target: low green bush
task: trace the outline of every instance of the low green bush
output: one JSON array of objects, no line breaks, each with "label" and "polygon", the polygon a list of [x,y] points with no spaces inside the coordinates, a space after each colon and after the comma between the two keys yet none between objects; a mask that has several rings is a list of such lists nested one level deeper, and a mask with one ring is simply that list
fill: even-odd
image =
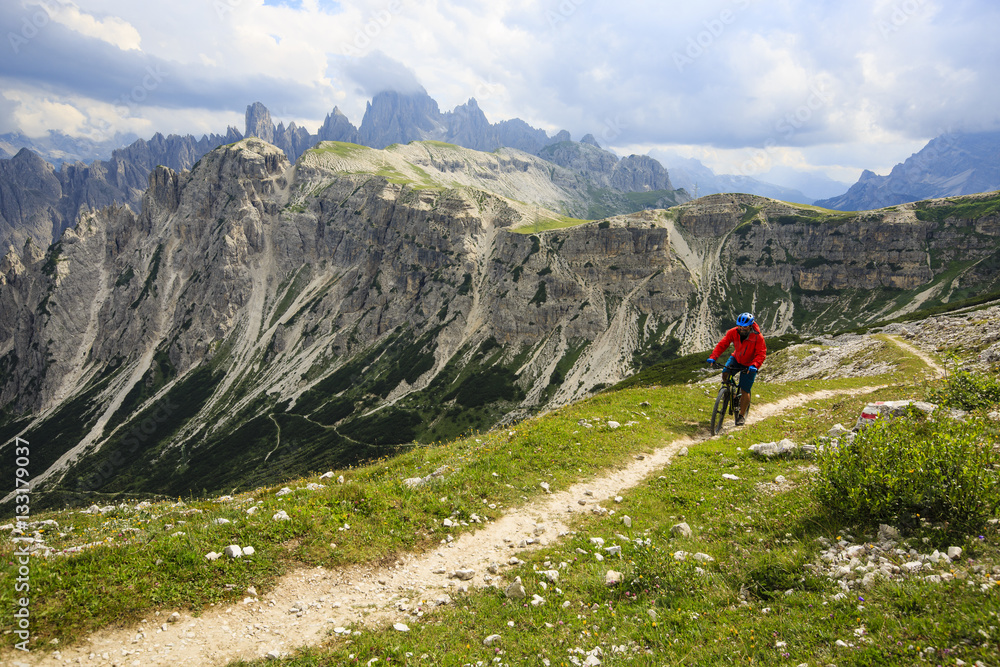
[{"label": "low green bush", "polygon": [[890,421],[880,420],[857,435],[854,441],[836,448],[827,446],[819,458],[820,474],[814,491],[819,502],[832,514],[847,523],[855,522],[872,526],[884,523],[905,528],[915,525],[922,519],[945,524],[950,533],[979,532],[1000,506],[1000,458],[996,426],[980,420],[960,421],[946,417],[927,416],[914,409],[907,416]]},{"label": "low green bush", "polygon": [[951,375],[947,380],[944,386],[931,392],[930,400],[946,406],[967,410],[974,410],[994,407],[1000,403],[1000,379],[985,373],[975,373],[964,370],[960,370]]}]

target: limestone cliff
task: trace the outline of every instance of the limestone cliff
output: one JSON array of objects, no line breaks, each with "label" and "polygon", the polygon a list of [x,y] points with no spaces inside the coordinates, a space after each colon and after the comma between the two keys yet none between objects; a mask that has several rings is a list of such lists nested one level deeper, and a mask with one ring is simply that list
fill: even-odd
[{"label": "limestone cliff", "polygon": [[629,375],[644,351],[670,343],[692,352],[709,346],[738,310],[755,310],[768,335],[789,330],[818,331],[997,286],[999,229],[996,198],[929,202],[851,217],[746,195],[717,195],[665,211],[649,211],[582,224],[543,207],[581,202],[572,173],[516,150],[482,153],[435,142],[415,143],[382,151],[344,143],[321,144],[291,165],[279,148],[252,137],[207,154],[190,172],[159,168],[151,174],[140,214],[118,205],[87,214],[44,254],[33,244],[0,260],[0,401],[3,444],[18,434],[32,442],[35,487],[57,502],[134,492],[172,494],[255,485],[312,469],[390,454],[403,444],[445,438],[561,404]]}]

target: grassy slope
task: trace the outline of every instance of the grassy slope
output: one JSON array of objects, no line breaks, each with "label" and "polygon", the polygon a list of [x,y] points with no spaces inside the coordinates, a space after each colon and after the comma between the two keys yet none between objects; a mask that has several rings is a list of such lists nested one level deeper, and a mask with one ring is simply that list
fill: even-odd
[{"label": "grassy slope", "polygon": [[[650,538],[651,548],[628,551],[628,560],[613,565],[580,558],[575,549],[586,548],[589,535],[610,538],[624,529],[615,515],[580,519],[576,537],[525,557],[529,562],[507,576],[521,575],[530,594],[542,592],[532,568],[547,561],[571,563],[559,584],[570,607],[513,605],[494,589],[458,597],[456,606],[432,613],[409,635],[369,631],[351,640],[337,639],[290,660],[288,664],[341,664],[378,657],[408,664],[464,664],[494,657],[494,649],[481,645],[487,634],[503,634],[503,661],[520,665],[544,655],[560,665],[573,647],[623,646],[643,664],[646,650],[654,651],[657,664],[801,663],[819,655],[838,664],[913,664],[915,647],[949,648],[967,662],[990,654],[977,630],[992,632],[984,616],[999,609],[997,590],[984,594],[961,585],[885,584],[859,600],[829,602],[834,584],[805,576],[801,566],[818,555],[817,536],[832,539],[851,529],[824,515],[808,495],[809,469],[799,460],[759,463],[746,455],[749,444],[788,436],[799,442],[826,431],[834,422],[851,423],[866,400],[923,396],[928,387],[908,385],[923,363],[889,347],[882,353],[899,363],[892,377],[755,386],[761,404],[803,391],[884,383],[894,385],[875,394],[821,402],[736,432],[732,437],[707,441],[629,493],[616,509],[633,517],[632,537]],[[417,448],[396,458],[344,472],[347,484],[276,498],[271,487],[224,502],[198,501],[177,508],[168,502],[96,516],[69,512],[32,516],[60,522],[45,538],[55,548],[102,542],[76,556],[32,560],[32,579],[35,646],[58,637],[64,644],[110,623],[138,621],[155,609],[202,609],[210,603],[238,599],[251,583],[264,595],[282,573],[301,565],[337,565],[383,561],[401,550],[426,550],[442,538],[441,521],[457,510],[460,517],[484,510],[484,501],[509,508],[539,494],[542,480],[558,491],[680,436],[703,434],[711,404],[709,387],[684,385],[661,388],[630,388],[607,393],[504,430],[436,446]],[[258,556],[238,563],[204,561],[203,553],[228,543],[255,544]],[[992,563],[998,555],[1000,539],[995,531],[960,541],[969,554]],[[668,555],[677,549],[714,555],[706,577],[692,577],[690,564],[678,564]],[[631,582],[659,577],[659,585],[634,584],[611,592],[603,586],[603,574],[610,566],[625,572]],[[450,472],[430,489],[407,490],[399,481],[443,467]],[[583,417],[639,422],[628,430],[581,429],[576,422]],[[13,571],[8,568],[0,579],[0,607],[12,608]],[[683,519],[697,530],[692,539],[671,539],[669,527]],[[789,491],[775,495],[767,483],[780,473],[790,480]],[[275,522],[269,517],[280,508],[293,517],[290,522]],[[859,648],[845,652],[833,646],[837,638],[852,642]],[[721,473],[735,472],[742,480],[722,486]],[[0,546],[0,559],[13,563],[11,544]],[[853,631],[864,624],[869,644],[857,642]],[[260,500],[260,509],[250,518],[243,509]],[[217,516],[235,520],[226,526],[210,523]],[[744,605],[737,595],[742,589],[753,592]],[[945,624],[940,622],[944,604],[952,605]],[[2,631],[10,630],[11,617],[3,616]],[[927,539],[941,541],[941,534],[928,530]]]}]

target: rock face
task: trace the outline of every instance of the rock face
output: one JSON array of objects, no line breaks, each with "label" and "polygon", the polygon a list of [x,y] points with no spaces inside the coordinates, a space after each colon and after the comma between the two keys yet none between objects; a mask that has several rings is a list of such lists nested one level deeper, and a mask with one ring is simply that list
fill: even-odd
[{"label": "rock face", "polygon": [[158,133],[149,140],[138,140],[126,148],[113,151],[110,160],[96,160],[89,164],[64,162],[58,170],[27,148],[21,150],[10,160],[0,160],[0,246],[5,252],[9,244],[20,248],[29,237],[44,248],[59,239],[64,230],[75,223],[81,213],[96,210],[115,203],[124,204],[138,211],[151,171],[159,164],[178,170],[188,169],[204,154],[221,144],[239,140],[243,136],[236,130],[230,127],[226,135],[208,135],[199,140],[189,135],[165,137]]},{"label": "rock face", "polygon": [[0,260],[0,405],[7,416],[2,426],[32,442],[32,464],[41,472],[32,485],[53,502],[88,501],[92,493],[176,493],[264,484],[297,473],[392,454],[401,443],[437,440],[562,404],[624,378],[647,351],[674,342],[684,353],[710,347],[735,312],[752,308],[768,334],[870,320],[897,312],[907,301],[952,298],[997,286],[1000,227],[993,198],[912,204],[901,210],[836,217],[744,194],[710,197],[665,211],[649,211],[533,234],[538,202],[565,202],[581,196],[571,172],[511,148],[487,154],[428,141],[378,150],[338,143],[322,144],[291,165],[281,149],[252,137],[211,151],[190,171],[155,168],[138,215],[123,205],[88,213],[45,253],[32,243]]},{"label": "rock face", "polygon": [[858,182],[840,197],[817,201],[816,205],[837,210],[854,211],[881,208],[924,199],[947,197],[1000,190],[1000,132],[945,134],[930,141],[923,149],[892,169],[888,176],[880,176],[868,170],[864,171]]}]

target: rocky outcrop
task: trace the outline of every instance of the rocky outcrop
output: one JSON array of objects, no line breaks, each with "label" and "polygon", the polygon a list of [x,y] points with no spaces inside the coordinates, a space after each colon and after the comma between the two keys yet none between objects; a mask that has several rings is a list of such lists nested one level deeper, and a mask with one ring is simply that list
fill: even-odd
[{"label": "rocky outcrop", "polygon": [[655,190],[669,190],[673,189],[666,169],[656,160],[648,156],[630,155],[616,164],[610,176],[610,183],[611,187],[627,192],[641,192]]},{"label": "rocky outcrop", "polygon": [[242,136],[236,129],[230,127],[226,135],[207,135],[198,140],[191,136],[163,135],[158,133],[148,140],[138,140],[126,148],[113,151],[110,159],[105,161],[63,163],[59,171],[26,148],[9,160],[0,160],[0,249],[12,245],[19,248],[30,236],[43,248],[58,240],[66,228],[76,223],[79,215],[117,203],[126,205],[138,212],[151,170],[160,165],[179,171],[190,168],[201,156],[219,145],[239,140]]},{"label": "rocky outcrop", "polygon": [[880,176],[868,170],[864,171],[858,182],[842,196],[818,201],[816,205],[837,210],[852,211],[875,209],[924,199],[948,197],[1000,190],[1000,132],[958,133],[942,135],[930,141],[923,149],[892,169],[888,176]]},{"label": "rocky outcrop", "polygon": [[249,137],[257,137],[268,143],[274,143],[275,133],[275,128],[268,110],[261,102],[255,102],[248,106],[245,113],[245,129],[244,136]]}]

